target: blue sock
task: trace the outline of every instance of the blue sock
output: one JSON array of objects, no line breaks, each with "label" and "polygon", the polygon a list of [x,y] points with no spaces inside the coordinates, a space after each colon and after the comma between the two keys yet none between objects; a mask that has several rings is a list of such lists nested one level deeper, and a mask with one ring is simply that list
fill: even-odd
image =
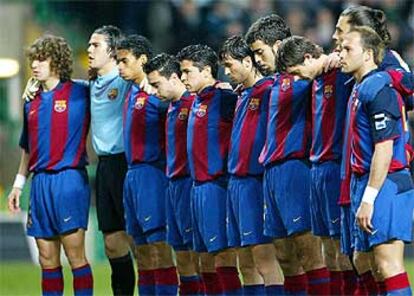
[{"label": "blue sock", "polygon": [[243,291],[243,295],[265,295],[265,288],[263,284],[259,284],[261,285],[245,285],[242,287]]},{"label": "blue sock", "polygon": [[143,271],[138,271],[138,291],[140,296],[156,295],[155,294],[156,290],[155,289],[155,279],[154,270],[141,270]]},{"label": "blue sock", "polygon": [[283,285],[270,285],[265,287],[266,295],[286,295]]}]

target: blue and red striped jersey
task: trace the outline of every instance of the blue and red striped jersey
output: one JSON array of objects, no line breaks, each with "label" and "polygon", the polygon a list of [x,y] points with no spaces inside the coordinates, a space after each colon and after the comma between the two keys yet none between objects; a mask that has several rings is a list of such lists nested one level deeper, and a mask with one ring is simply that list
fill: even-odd
[{"label": "blue and red striped jersey", "polygon": [[240,176],[263,174],[264,169],[263,165],[259,163],[259,156],[264,144],[266,135],[266,127],[268,112],[268,107],[271,89],[273,82],[273,78],[266,77],[261,79],[253,86],[243,90],[237,102],[232,131],[230,145],[228,167],[228,172]]},{"label": "blue and red striped jersey", "polygon": [[[399,92],[405,96],[404,100],[407,104],[407,108],[412,108],[412,98],[408,97],[407,89],[410,87],[412,77],[406,71],[406,63],[400,59],[398,54],[391,50],[387,49],[383,60],[378,69],[383,71],[388,70],[392,78],[390,82]],[[341,191],[338,203],[341,205],[350,205],[350,199],[351,165],[351,142],[352,142],[350,129],[351,123],[351,114],[350,112],[352,104],[352,98],[357,95],[357,89],[355,85],[348,103],[347,113],[344,134],[345,137],[343,151],[343,155],[341,163]],[[409,152],[411,149],[407,143],[406,147]],[[409,142],[409,136],[407,133],[406,137]],[[399,76],[396,70],[401,71]]]},{"label": "blue and red striped jersey", "polygon": [[344,123],[347,103],[352,89],[352,84],[344,84],[352,77],[343,73],[338,69],[334,69],[317,77],[313,82],[312,97],[312,141],[310,155],[310,162],[317,163],[332,160],[340,160],[342,155]]},{"label": "blue and red striped jersey", "polygon": [[185,176],[190,174],[189,173],[187,154],[187,133],[188,119],[195,96],[186,91],[179,100],[170,103],[167,115],[166,128],[166,154],[167,162],[166,173],[167,177],[172,178]]},{"label": "blue and red striped jersey", "polygon": [[71,81],[60,82],[55,89],[47,92],[40,90],[32,101],[24,103],[24,123],[19,145],[28,152],[30,157],[29,162],[29,170],[34,172],[41,171],[57,171],[68,168],[81,168],[87,165],[86,141],[90,123],[90,111],[89,88],[83,84]]},{"label": "blue and red striped jersey", "polygon": [[387,72],[383,72],[371,71],[357,86],[357,90],[356,94],[353,98],[351,109],[351,120],[352,124],[351,129],[352,134],[351,155],[351,168],[353,173],[360,175],[365,174],[370,172],[371,163],[375,148],[375,144],[381,142],[389,140],[393,140],[393,155],[388,172],[390,173],[401,170],[409,166],[406,150],[408,128],[406,120],[406,115],[404,103],[401,95],[394,89],[389,86],[391,78]]},{"label": "blue and red striped jersey", "polygon": [[140,89],[139,85],[133,84],[125,99],[123,116],[124,132],[124,140],[125,152],[128,165],[131,167],[135,164],[142,163],[152,163],[158,166],[165,166],[165,121],[168,103],[162,101],[157,97],[149,94]]},{"label": "blue and red striped jersey", "polygon": [[351,136],[352,134],[350,128],[353,124],[352,120],[355,118],[351,116],[352,103],[357,95],[357,88],[353,80],[349,82],[353,87],[350,98],[348,100],[346,112],[345,126],[343,135],[344,137],[343,150],[341,164],[341,173],[340,171],[341,179],[341,184],[340,195],[339,199],[338,204],[343,205],[350,205],[350,193],[351,171],[351,150],[352,140]]},{"label": "blue and red striped jersey", "polygon": [[266,141],[260,156],[259,161],[266,166],[274,162],[283,161],[289,159],[299,159],[309,157],[311,127],[310,110],[310,102],[312,85],[310,80],[294,80],[294,76],[287,74],[278,74],[272,87],[269,104],[269,108],[267,124]]},{"label": "blue and red striped jersey", "polygon": [[190,172],[193,179],[201,182],[213,180],[227,173],[227,160],[231,130],[235,107],[237,100],[237,95],[228,90],[219,89],[213,86],[210,86],[201,91],[197,96],[195,100],[189,117],[187,135],[187,149]]}]

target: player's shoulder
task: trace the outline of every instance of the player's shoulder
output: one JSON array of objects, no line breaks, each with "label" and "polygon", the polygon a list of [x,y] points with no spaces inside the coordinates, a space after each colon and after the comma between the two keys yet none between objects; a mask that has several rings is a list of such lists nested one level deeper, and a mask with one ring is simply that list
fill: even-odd
[{"label": "player's shoulder", "polygon": [[377,95],[385,88],[392,86],[392,81],[390,76],[388,72],[384,71],[377,71],[370,73],[368,77],[364,78],[359,87],[358,92],[358,96],[360,101],[364,102],[368,102],[374,100]]}]

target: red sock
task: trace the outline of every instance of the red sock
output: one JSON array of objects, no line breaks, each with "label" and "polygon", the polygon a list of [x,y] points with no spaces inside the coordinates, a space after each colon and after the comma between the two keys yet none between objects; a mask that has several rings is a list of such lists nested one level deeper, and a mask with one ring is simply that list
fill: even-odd
[{"label": "red sock", "polygon": [[346,295],[354,295],[354,293],[357,288],[357,276],[353,270],[347,270],[342,272],[342,277],[343,285],[342,283],[343,294]]},{"label": "red sock", "polygon": [[63,281],[62,267],[60,265],[59,267],[51,269],[42,269],[42,295],[48,296],[57,295],[63,295],[64,282]]},{"label": "red sock", "polygon": [[378,296],[379,295],[386,295],[387,291],[386,290],[385,282],[383,281],[379,281],[378,283],[377,281],[377,284],[379,292]]},{"label": "red sock", "polygon": [[73,286],[74,294],[77,295],[92,295],[93,293],[93,278],[91,269],[89,264],[87,264],[83,266],[75,269],[72,269],[73,277]]},{"label": "red sock", "polygon": [[361,278],[358,278],[357,282],[357,286],[355,290],[353,295],[356,296],[368,296],[368,293],[366,288]]},{"label": "red sock", "polygon": [[180,276],[179,296],[180,295],[199,295],[201,291],[201,280],[199,276],[198,275],[194,275],[192,276]]},{"label": "red sock", "polygon": [[342,275],[343,275],[341,271],[330,271],[330,294],[333,295],[343,295],[343,282]]},{"label": "red sock", "polygon": [[203,283],[203,290],[205,295],[207,295],[222,294],[223,290],[223,288],[219,277],[217,273],[213,272],[208,272],[204,273],[203,271],[202,275]]},{"label": "red sock", "polygon": [[172,266],[173,267],[156,269],[155,272],[155,278],[156,294],[159,295],[177,295],[178,287],[178,281],[176,267]]},{"label": "red sock", "polygon": [[306,274],[300,274],[302,275],[290,276],[285,276],[284,289],[287,295],[288,294],[305,294],[307,290],[308,283],[308,279]]},{"label": "red sock", "polygon": [[217,267],[216,270],[222,284],[224,293],[239,292],[241,291],[241,284],[238,272],[238,269],[235,267]]},{"label": "red sock", "polygon": [[387,295],[412,295],[412,291],[411,291],[407,273],[405,272],[400,274],[399,274],[389,278],[385,279],[385,283]]},{"label": "red sock", "polygon": [[155,295],[156,291],[155,286],[155,271],[153,270],[138,270],[138,294],[141,295]]},{"label": "red sock", "polygon": [[322,268],[306,272],[306,274],[308,278],[308,290],[307,290],[309,295],[328,295],[330,292],[330,278],[328,269],[326,267]]},{"label": "red sock", "polygon": [[374,277],[371,271],[366,271],[368,272],[363,273],[360,277],[367,291],[368,295],[377,295],[379,291],[379,290]]}]

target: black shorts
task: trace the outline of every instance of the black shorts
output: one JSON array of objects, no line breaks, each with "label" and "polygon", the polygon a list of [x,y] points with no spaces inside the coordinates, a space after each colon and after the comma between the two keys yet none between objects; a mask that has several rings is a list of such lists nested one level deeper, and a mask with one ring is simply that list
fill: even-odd
[{"label": "black shorts", "polygon": [[96,175],[96,205],[99,230],[104,233],[125,230],[125,224],[123,200],[123,186],[124,180],[127,170],[127,165],[124,153],[105,156],[99,156],[99,160]]}]

